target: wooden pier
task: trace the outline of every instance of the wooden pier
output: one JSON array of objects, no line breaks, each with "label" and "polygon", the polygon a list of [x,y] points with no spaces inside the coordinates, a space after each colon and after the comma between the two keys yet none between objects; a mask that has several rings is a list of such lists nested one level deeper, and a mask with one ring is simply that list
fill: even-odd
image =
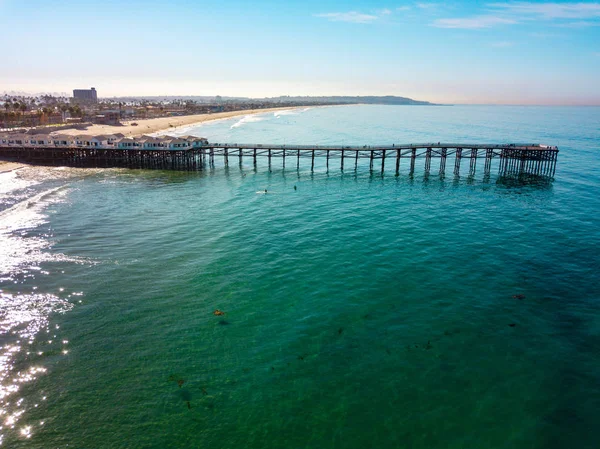
[{"label": "wooden pier", "polygon": [[[460,175],[461,165],[468,165],[470,173],[475,173],[480,159],[485,174],[489,174],[493,165],[497,166],[499,175],[518,174],[538,175],[553,178],[556,168],[558,147],[538,144],[470,144],[448,143],[405,144],[386,146],[350,146],[239,144],[227,144],[209,143],[199,148],[179,149],[156,149],[78,148],[57,148],[50,146],[40,148],[0,146],[0,159],[43,165],[81,167],[117,167],[143,169],[182,170],[200,170],[214,166],[216,159],[221,159],[226,166],[235,159],[240,165],[243,159],[251,159],[255,165],[259,158],[266,158],[270,167],[274,158],[281,159],[283,168],[291,164],[299,168],[302,160],[309,161],[311,170],[315,169],[315,158],[325,159],[327,169],[336,161],[340,169],[357,169],[360,160],[368,160],[370,171],[393,172],[398,175],[406,163],[410,173],[414,173],[416,160],[424,160],[424,172],[436,171],[442,176],[452,167],[455,175]],[[448,167],[448,160],[455,163]],[[439,162],[432,164],[433,159]]]}]

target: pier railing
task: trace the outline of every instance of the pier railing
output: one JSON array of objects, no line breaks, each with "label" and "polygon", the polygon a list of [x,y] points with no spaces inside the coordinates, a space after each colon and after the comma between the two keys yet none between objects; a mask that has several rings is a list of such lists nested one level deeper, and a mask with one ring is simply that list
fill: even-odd
[{"label": "pier railing", "polygon": [[[281,159],[284,167],[291,162],[300,167],[300,159],[309,159],[311,170],[315,169],[315,158],[324,159],[328,170],[332,159],[339,160],[339,169],[358,168],[359,159],[369,159],[369,170],[380,170],[383,174],[387,169],[399,174],[401,168],[407,163],[411,174],[415,171],[416,160],[423,160],[425,173],[436,170],[445,175],[448,159],[454,163],[454,174],[459,175],[462,164],[469,164],[469,172],[475,173],[479,160],[483,159],[483,171],[489,174],[495,161],[500,175],[523,173],[551,177],[555,175],[558,147],[538,144],[478,144],[444,143],[438,142],[421,144],[365,145],[360,146],[336,145],[241,144],[233,143],[207,143],[201,147],[178,149],[130,149],[81,147],[58,148],[50,145],[36,148],[23,146],[0,146],[0,159],[11,160],[43,165],[58,165],[78,167],[118,167],[148,169],[198,170],[215,165],[215,158],[222,158],[225,165],[229,164],[231,158],[238,158],[240,165],[244,159],[251,159],[255,165],[258,158],[267,158],[270,167],[274,158]],[[439,164],[432,168],[432,160],[438,160]]]}]

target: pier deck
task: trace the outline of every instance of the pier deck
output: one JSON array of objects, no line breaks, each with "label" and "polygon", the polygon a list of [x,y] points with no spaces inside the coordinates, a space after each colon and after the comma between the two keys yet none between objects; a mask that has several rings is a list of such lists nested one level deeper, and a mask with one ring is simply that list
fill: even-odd
[{"label": "pier deck", "polygon": [[538,144],[499,144],[439,143],[397,144],[378,146],[254,144],[208,143],[202,147],[182,149],[131,149],[76,147],[60,148],[54,147],[0,146],[0,159],[43,165],[82,167],[117,167],[146,169],[197,170],[213,166],[216,158],[221,158],[227,166],[232,158],[237,158],[240,164],[244,158],[249,158],[256,164],[258,158],[267,158],[270,166],[273,158],[282,159],[283,166],[290,161],[300,167],[300,159],[309,159],[313,170],[316,158],[324,158],[328,169],[332,159],[338,160],[340,169],[357,167],[360,159],[369,159],[369,169],[383,172],[387,169],[399,174],[403,162],[409,164],[410,173],[414,172],[416,160],[423,159],[425,172],[430,172],[432,159],[439,159],[437,169],[440,174],[445,174],[447,159],[454,161],[454,173],[459,175],[461,163],[469,163],[469,172],[475,172],[478,160],[483,159],[483,172],[490,173],[493,161],[498,161],[498,170],[501,175],[523,173],[553,177],[556,167],[558,147]]}]

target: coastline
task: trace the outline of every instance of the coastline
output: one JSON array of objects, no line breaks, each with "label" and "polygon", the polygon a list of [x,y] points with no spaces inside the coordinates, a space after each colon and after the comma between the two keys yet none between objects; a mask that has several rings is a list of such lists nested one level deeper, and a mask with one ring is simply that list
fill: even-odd
[{"label": "coastline", "polygon": [[[187,127],[211,121],[227,119],[240,116],[253,115],[277,111],[288,110],[293,110],[307,107],[305,106],[297,106],[293,107],[287,107],[243,110],[208,114],[199,114],[184,116],[155,118],[151,119],[142,119],[119,125],[92,125],[83,129],[77,128],[56,131],[57,134],[74,135],[103,135],[120,133],[128,137],[137,137],[175,129],[183,127]],[[137,126],[132,126],[131,123],[137,123]]]},{"label": "coastline", "polygon": [[25,167],[26,164],[15,162],[0,161],[0,174],[11,172],[19,169]]}]

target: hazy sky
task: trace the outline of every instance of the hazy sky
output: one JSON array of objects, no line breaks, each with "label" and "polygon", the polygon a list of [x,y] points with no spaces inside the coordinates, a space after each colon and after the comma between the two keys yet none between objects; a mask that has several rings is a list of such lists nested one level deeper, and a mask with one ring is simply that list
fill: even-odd
[{"label": "hazy sky", "polygon": [[600,2],[488,2],[461,1],[433,3],[396,1],[280,0],[256,0],[252,1],[152,0],[0,0],[0,91],[69,92],[74,88],[97,87],[100,96],[127,95],[208,95],[249,96],[304,95],[397,95],[438,102],[461,103],[555,104],[600,104]]}]

